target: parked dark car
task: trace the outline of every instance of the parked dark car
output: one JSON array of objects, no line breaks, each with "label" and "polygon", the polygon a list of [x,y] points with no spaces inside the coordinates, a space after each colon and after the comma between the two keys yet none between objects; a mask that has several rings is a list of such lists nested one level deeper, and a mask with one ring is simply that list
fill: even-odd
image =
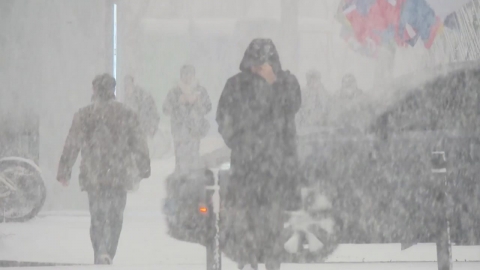
[{"label": "parked dark car", "polygon": [[165,198],[163,211],[166,216],[166,219],[170,236],[183,241],[198,243],[205,245],[208,230],[206,220],[208,212],[208,208],[205,187],[213,184],[214,179],[213,172],[209,170],[203,170],[185,174],[175,173],[166,178],[166,190],[167,198]]},{"label": "parked dark car", "polygon": [[[480,64],[475,62],[436,67],[426,72],[405,76],[395,83],[381,90],[387,93],[356,108],[362,110],[367,107],[374,113],[363,130],[353,130],[339,126],[331,126],[299,131],[298,142],[301,165],[300,174],[307,179],[311,188],[329,199],[332,204],[333,215],[338,229],[333,241],[327,243],[326,251],[313,256],[285,256],[285,261],[302,262],[321,262],[334,250],[338,243],[402,243],[406,247],[422,242],[436,242],[440,244],[439,257],[446,247],[444,236],[449,226],[450,241],[458,245],[480,244],[480,219],[479,210],[480,186],[476,183],[480,176],[480,132],[479,127],[480,111]],[[432,156],[433,152],[444,152],[446,158],[445,173],[433,174]],[[210,162],[215,168],[228,161],[228,149],[217,152],[216,162]],[[171,192],[169,199],[187,202],[191,193]],[[202,193],[200,181],[192,190]],[[178,223],[169,223],[170,228],[174,230]],[[221,151],[224,151],[223,159],[218,157]],[[192,233],[192,238],[199,238],[198,234]],[[361,115],[351,111],[352,116]],[[184,208],[176,211],[191,211]]]}]

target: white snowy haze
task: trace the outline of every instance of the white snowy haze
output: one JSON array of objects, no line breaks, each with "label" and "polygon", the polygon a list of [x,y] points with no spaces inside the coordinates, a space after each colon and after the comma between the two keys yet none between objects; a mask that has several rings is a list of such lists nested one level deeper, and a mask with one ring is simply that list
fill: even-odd
[{"label": "white snowy haze", "polygon": [[[271,39],[277,49],[283,71],[288,70],[298,79],[299,89],[287,77],[288,89],[301,90],[302,103],[292,141],[297,144],[299,169],[295,177],[305,179],[303,191],[315,197],[313,205],[329,218],[318,217],[311,223],[328,232],[315,247],[311,240],[306,246],[290,242],[294,247],[282,258],[288,263],[283,269],[437,269],[435,237],[437,220],[427,214],[439,210],[439,203],[427,200],[437,196],[441,185],[426,186],[418,178],[431,180],[430,153],[441,145],[456,161],[447,175],[464,186],[452,193],[452,214],[459,225],[452,225],[452,235],[460,235],[453,250],[456,269],[473,269],[480,266],[466,261],[480,261],[479,207],[478,201],[478,129],[473,127],[477,122],[480,44],[479,33],[480,0],[463,0],[453,7],[440,0],[425,1],[438,10],[443,21],[454,9],[457,13],[457,29],[444,27],[428,50],[420,40],[415,46],[381,47],[375,57],[364,56],[342,37],[341,9],[339,0],[0,0],[0,211],[13,208],[13,200],[2,200],[2,177],[7,177],[1,158],[10,157],[29,159],[27,167],[35,173],[38,165],[46,195],[41,210],[25,220],[0,223],[0,266],[13,266],[19,262],[31,262],[34,268],[40,263],[74,265],[92,264],[94,256],[90,240],[89,198],[79,182],[81,155],[77,158],[69,185],[65,188],[57,179],[59,164],[75,113],[94,102],[92,82],[97,75],[108,73],[116,78],[116,100],[129,105],[125,76],[133,77],[135,85],[149,95],[160,119],[155,135],[147,140],[150,154],[151,176],[128,192],[122,231],[114,265],[135,269],[205,269],[206,259],[201,227],[205,225],[196,210],[203,203],[194,200],[203,195],[205,173],[186,181],[176,174],[176,155],[180,148],[174,118],[168,109],[175,89],[190,88],[181,81],[181,69],[186,65],[194,67],[197,87],[208,95],[195,97],[202,100],[201,117],[191,118],[207,127],[199,140],[199,153],[185,152],[198,155],[198,163],[217,174],[221,165],[228,167],[232,145],[224,142],[238,134],[262,133],[262,127],[253,126],[248,130],[219,127],[217,109],[228,79],[238,74],[247,47],[256,38]],[[273,105],[258,98],[246,105],[226,102],[220,112],[239,107],[250,109]],[[290,223],[280,237],[285,244],[304,224],[300,217]],[[267,137],[252,143],[251,153],[241,155],[261,155],[273,139]],[[235,253],[226,243],[223,269],[236,269]],[[262,177],[274,177],[276,169],[284,172],[287,162],[258,164],[271,167]],[[175,205],[190,208],[173,219],[165,201],[176,200]],[[320,95],[308,92],[307,76],[316,73]],[[180,218],[193,228],[187,236],[174,233]],[[231,119],[256,118],[255,114],[225,116],[225,126]],[[254,213],[266,213],[264,223],[275,214],[271,207]],[[376,262],[404,261],[403,265],[381,266]],[[346,81],[359,93],[341,92]],[[279,160],[287,159],[287,154],[272,146]],[[230,101],[240,95],[232,85]],[[307,261],[311,263],[328,262],[333,264],[299,264]],[[314,212],[304,208],[297,215]],[[296,258],[297,248],[306,253]],[[308,117],[319,120],[312,125]]]}]

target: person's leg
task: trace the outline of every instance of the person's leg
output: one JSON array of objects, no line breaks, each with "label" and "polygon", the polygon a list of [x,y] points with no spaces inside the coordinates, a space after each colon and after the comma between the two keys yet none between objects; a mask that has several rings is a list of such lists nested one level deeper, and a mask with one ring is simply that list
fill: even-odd
[{"label": "person's leg", "polygon": [[195,138],[190,138],[189,140],[184,143],[184,153],[183,160],[185,167],[186,170],[194,171],[200,168],[200,140]]},{"label": "person's leg", "polygon": [[115,257],[123,224],[123,217],[127,199],[127,193],[122,190],[112,190],[110,193],[110,204],[108,216],[109,234],[108,249],[108,253],[111,259]]},{"label": "person's leg", "polygon": [[177,172],[181,170],[182,162],[182,154],[183,150],[182,148],[183,144],[182,141],[174,139],[174,145],[175,163],[175,171],[177,171]]},{"label": "person's leg", "polygon": [[175,142],[176,169],[177,172],[188,172],[195,168],[198,162],[195,160],[199,160],[199,140],[186,139],[184,140],[179,140]]},{"label": "person's leg", "polygon": [[257,270],[260,256],[261,248],[258,244],[258,235],[259,231],[255,225],[258,216],[255,214],[258,209],[257,207],[251,207],[247,206],[245,212],[244,210],[245,216],[241,218],[244,220],[243,227],[243,233],[240,237],[242,243],[241,246],[243,250],[243,254],[241,262],[247,269]]},{"label": "person's leg", "polygon": [[265,258],[264,256],[266,270],[279,270],[281,266],[281,260],[283,249],[283,245],[280,241],[284,223],[283,211],[280,205],[273,205],[273,206],[262,209],[263,214],[261,215],[265,217],[265,227],[267,231],[263,232],[268,236],[265,247]]},{"label": "person's leg", "polygon": [[89,208],[91,216],[91,220],[90,235],[93,248],[94,252],[94,264],[101,264],[100,259],[101,256],[107,253],[105,241],[105,233],[106,213],[104,196],[101,191],[88,191],[89,204]]}]

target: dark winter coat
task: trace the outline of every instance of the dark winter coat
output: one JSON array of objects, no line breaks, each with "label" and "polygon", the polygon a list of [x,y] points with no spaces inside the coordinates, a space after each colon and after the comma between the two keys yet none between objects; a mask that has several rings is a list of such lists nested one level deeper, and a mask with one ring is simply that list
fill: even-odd
[{"label": "dark winter coat", "polygon": [[[79,179],[81,189],[87,191],[101,187],[130,189],[138,178],[148,178],[150,175],[150,162],[149,153],[145,137],[140,127],[140,124],[136,114],[124,105],[114,100],[113,96],[111,97],[95,99],[91,104],[79,110],[74,116],[72,124],[67,138],[65,144],[59,165],[57,177],[59,181],[68,180],[71,178],[72,168],[79,154],[82,156]],[[102,172],[94,171],[90,169],[99,161],[92,157],[94,143],[91,138],[96,125],[103,118],[107,127],[113,135],[112,139],[116,147],[120,147],[120,151],[125,154],[116,157],[115,161],[122,165],[119,170],[112,173],[116,177],[106,178],[101,177]]]},{"label": "dark winter coat", "polygon": [[205,115],[211,111],[212,105],[208,93],[205,88],[197,84],[192,87],[192,93],[198,95],[198,99],[192,104],[188,103],[183,105],[179,100],[183,93],[180,85],[174,88],[169,92],[163,105],[163,110],[164,114],[170,116],[171,128],[172,135],[175,140],[184,141],[188,141],[193,139],[198,140],[205,136],[209,129],[209,124],[205,117]]},{"label": "dark winter coat", "polygon": [[139,119],[141,128],[146,135],[153,137],[158,129],[158,127],[160,120],[160,116],[154,99],[151,94],[140,88],[136,87],[131,96],[127,99],[126,104],[132,108],[137,114]]},{"label": "dark winter coat", "polygon": [[[278,54],[271,40],[256,40],[248,47],[240,67],[241,72],[228,80],[220,98],[216,119],[219,126],[219,131],[228,147],[232,150],[231,156],[232,178],[229,195],[229,201],[235,205],[241,205],[245,203],[256,205],[269,205],[273,203],[287,203],[294,196],[293,192],[297,186],[295,173],[297,165],[296,132],[295,116],[301,105],[301,93],[299,84],[295,76],[289,72],[282,70]],[[262,77],[251,72],[251,67],[267,62],[271,65],[278,79],[271,85]]]}]

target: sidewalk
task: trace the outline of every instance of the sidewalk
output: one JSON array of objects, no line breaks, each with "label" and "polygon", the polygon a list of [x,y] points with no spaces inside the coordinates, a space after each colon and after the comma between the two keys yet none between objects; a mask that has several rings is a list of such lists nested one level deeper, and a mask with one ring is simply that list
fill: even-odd
[{"label": "sidewalk", "polygon": [[[356,263],[328,263],[326,264],[307,265],[291,264],[285,264],[280,268],[284,270],[366,270],[434,270],[438,269],[436,263]],[[190,270],[205,270],[206,266],[194,265],[140,265],[122,266],[115,265],[111,266],[53,266],[41,267],[42,270],[56,270],[60,269],[77,270],[98,270],[102,269],[119,270]],[[453,269],[458,270],[475,270],[479,268],[480,264],[478,263],[460,262],[453,263]],[[237,270],[237,267],[233,265],[223,265],[222,270]],[[26,268],[21,268],[27,270],[37,270],[40,268],[31,267]],[[258,270],[265,270],[264,266],[260,265]],[[5,268],[13,270],[17,268]]]},{"label": "sidewalk", "polygon": [[[0,260],[69,264],[91,264],[93,260],[93,253],[90,242],[89,229],[90,217],[54,217],[38,218],[31,222],[23,224],[8,224],[2,228],[3,236],[0,242]],[[159,215],[150,217],[140,217],[126,216],[115,262],[116,265],[153,265],[186,264],[205,265],[205,247],[177,241],[167,236],[163,218]],[[188,251],[188,256],[184,256],[184,251]]]},{"label": "sidewalk", "polygon": [[[205,248],[198,245],[177,241],[167,235],[167,229],[161,212],[163,200],[165,196],[164,179],[174,170],[174,156],[167,159],[152,161],[152,176],[142,181],[139,190],[129,193],[125,213],[124,223],[117,254],[114,263],[118,265],[195,265],[204,268],[206,259]],[[43,212],[29,222],[0,224],[0,261],[15,261],[49,263],[66,264],[91,264],[93,260],[93,251],[91,247],[89,232],[90,218],[88,211],[60,212]],[[220,147],[222,143],[215,138],[202,143],[202,154],[210,152]]]},{"label": "sidewalk", "polygon": [[[161,204],[164,197],[164,179],[174,168],[174,158],[169,159],[152,162],[152,178],[143,180],[139,190],[128,195],[123,228],[115,264],[120,265],[166,265],[170,264],[179,265],[186,264],[205,265],[205,248],[198,245],[180,242],[169,237],[166,232],[167,229],[161,211]],[[0,224],[0,260],[71,264],[91,264],[93,260],[93,251],[91,247],[89,232],[90,221],[89,212],[47,212],[26,223],[14,223]],[[184,251],[188,251],[188,256],[184,256]]]}]

